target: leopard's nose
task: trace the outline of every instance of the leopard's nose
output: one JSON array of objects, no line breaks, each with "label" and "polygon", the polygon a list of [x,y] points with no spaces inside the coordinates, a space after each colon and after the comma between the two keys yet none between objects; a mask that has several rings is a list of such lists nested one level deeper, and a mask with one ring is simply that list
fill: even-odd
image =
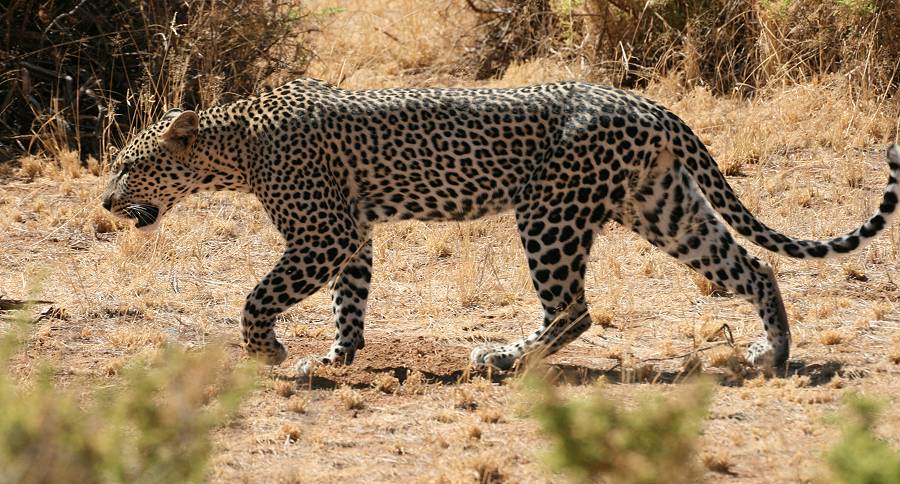
[{"label": "leopard's nose", "polygon": [[111,210],[112,206],[112,202],[111,197],[106,196],[108,197],[103,197],[102,202],[102,207],[107,210]]}]

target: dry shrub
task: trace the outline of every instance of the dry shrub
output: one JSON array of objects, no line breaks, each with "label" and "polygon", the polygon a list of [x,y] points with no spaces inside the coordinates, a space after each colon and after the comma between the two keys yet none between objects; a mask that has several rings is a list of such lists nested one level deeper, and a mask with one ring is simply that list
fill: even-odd
[{"label": "dry shrub", "polygon": [[40,176],[44,173],[45,160],[36,156],[26,156],[20,159],[20,168],[19,172],[22,176],[31,181]]},{"label": "dry shrub", "polygon": [[161,0],[138,2],[119,0],[76,1],[15,0],[3,17],[0,38],[0,80],[4,93],[0,100],[0,145],[10,144],[0,155],[12,157],[16,151],[42,151],[54,154],[74,148],[83,157],[99,155],[168,108],[180,105],[190,108],[209,106],[219,101],[223,93],[249,94],[276,72],[303,73],[310,55],[301,42],[304,30],[299,24],[306,21],[306,14],[290,2],[279,0],[204,0],[192,2]]},{"label": "dry shrub", "polygon": [[591,313],[591,319],[595,325],[598,325],[599,327],[606,328],[615,327],[613,321],[615,317],[615,313],[611,309],[607,308],[595,308]]},{"label": "dry shrub", "polygon": [[415,370],[409,375],[403,383],[402,386],[403,393],[409,395],[420,395],[424,394],[427,387],[427,382],[424,375],[421,371]]},{"label": "dry shrub", "polygon": [[850,281],[850,280],[864,282],[868,281],[868,278],[865,272],[865,268],[858,263],[850,261],[842,264],[842,269],[844,273],[847,280]]},{"label": "dry shrub", "polygon": [[131,327],[122,327],[109,332],[106,336],[108,341],[111,346],[128,352],[135,352],[150,348],[161,348],[167,341],[166,335],[158,331],[145,328]]},{"label": "dry shrub", "polygon": [[810,81],[824,74],[839,73],[847,75],[866,94],[888,94],[898,83],[895,74],[900,56],[900,4],[892,0],[822,2],[813,0],[747,2],[743,0],[665,0],[650,2],[635,0],[575,0],[481,1],[471,0],[467,3],[481,18],[481,36],[466,62],[473,67],[476,80],[502,76],[509,65],[536,57],[555,56],[568,63],[585,63],[592,66],[592,77],[626,87],[643,86],[647,81],[676,72],[685,82],[710,86],[715,93],[751,92],[754,88]]},{"label": "dry shrub", "polygon": [[465,459],[461,464],[463,469],[458,469],[459,473],[467,477],[471,483],[471,480],[480,484],[498,484],[506,481],[503,474],[500,459],[496,454],[487,452]]},{"label": "dry shrub", "polygon": [[454,407],[458,409],[473,411],[478,408],[478,403],[475,394],[471,388],[463,386],[460,386],[455,390],[454,395],[455,402]]},{"label": "dry shrub", "polygon": [[306,414],[308,410],[309,401],[307,398],[303,398],[296,396],[289,398],[287,407],[289,411],[299,414]]},{"label": "dry shrub", "polygon": [[483,422],[493,424],[502,422],[504,420],[505,412],[500,409],[494,408],[485,408],[478,411],[479,416]]},{"label": "dry shrub", "polygon": [[[871,310],[873,320],[884,320],[888,316],[892,314],[894,310],[894,306],[889,300],[880,301],[873,304]],[[900,342],[900,339],[897,340]]]},{"label": "dry shrub", "polygon": [[702,456],[702,462],[707,469],[714,472],[723,474],[734,475],[732,468],[734,464],[727,452],[724,449],[720,448],[707,453]]},{"label": "dry shrub", "polygon": [[698,289],[701,295],[706,296],[722,296],[727,295],[727,290],[722,286],[708,279],[703,275],[697,272],[692,271],[690,274],[692,280]]},{"label": "dry shrub", "polygon": [[549,55],[563,32],[559,16],[554,11],[550,0],[508,0],[493,2],[482,2],[478,0],[469,0],[468,4],[481,17],[480,34],[475,46],[463,60],[463,71],[467,71],[475,80],[483,80],[501,77],[510,65]]},{"label": "dry shrub", "polygon": [[643,9],[644,2],[595,0],[588,4],[599,15],[591,26],[597,29],[596,53],[615,53],[619,74],[623,84],[632,85],[641,80],[679,70],[687,81],[694,81],[711,86],[715,92],[728,93],[774,84],[782,85],[811,80],[823,74],[841,72],[855,78],[854,84],[864,89],[874,88],[875,92],[886,93],[897,80],[893,78],[900,47],[896,40],[900,7],[891,0],[878,0],[870,2],[824,2],[812,0],[747,2],[742,0],[671,0],[656,2]]},{"label": "dry shrub", "polygon": [[895,335],[893,338],[888,357],[891,362],[895,364],[900,364],[900,335]]},{"label": "dry shrub", "polygon": [[81,173],[81,166],[79,154],[75,151],[67,150],[57,152],[56,158],[58,165],[58,177],[63,180],[71,179],[80,177]]}]

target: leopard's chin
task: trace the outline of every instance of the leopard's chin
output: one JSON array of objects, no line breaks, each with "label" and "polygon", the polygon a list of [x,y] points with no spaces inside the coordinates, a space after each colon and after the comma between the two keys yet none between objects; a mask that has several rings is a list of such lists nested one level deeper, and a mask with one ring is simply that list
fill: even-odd
[{"label": "leopard's chin", "polygon": [[146,204],[132,204],[124,209],[125,216],[135,221],[135,227],[140,229],[145,228],[150,228],[156,225],[160,213],[160,209],[154,205]]}]

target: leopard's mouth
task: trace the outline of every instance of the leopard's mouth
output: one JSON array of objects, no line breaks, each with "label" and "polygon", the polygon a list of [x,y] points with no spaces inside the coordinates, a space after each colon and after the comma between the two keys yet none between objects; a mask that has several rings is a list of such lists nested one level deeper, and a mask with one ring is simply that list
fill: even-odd
[{"label": "leopard's mouth", "polygon": [[129,204],[123,211],[126,216],[136,222],[135,227],[140,228],[150,226],[156,223],[160,210],[155,206],[148,204]]}]

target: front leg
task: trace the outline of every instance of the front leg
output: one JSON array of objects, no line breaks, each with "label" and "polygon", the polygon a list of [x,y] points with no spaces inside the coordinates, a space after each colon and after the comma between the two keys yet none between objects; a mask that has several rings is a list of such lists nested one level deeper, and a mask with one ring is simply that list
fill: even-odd
[{"label": "front leg", "polygon": [[352,242],[343,247],[322,243],[324,238],[308,235],[303,238],[303,242],[289,243],[284,254],[269,274],[267,274],[248,296],[245,305],[241,325],[243,343],[248,353],[268,365],[279,365],[286,359],[287,353],[283,345],[277,340],[274,330],[274,324],[276,317],[292,305],[304,299],[319,289],[338,272],[346,260],[357,251],[358,243]]},{"label": "front leg", "polygon": [[331,292],[336,328],[335,340],[326,356],[322,359],[322,363],[331,364],[352,364],[356,351],[364,347],[364,321],[371,278],[372,266],[372,243],[369,239],[357,253],[353,255],[340,274],[333,278],[329,285]]}]

